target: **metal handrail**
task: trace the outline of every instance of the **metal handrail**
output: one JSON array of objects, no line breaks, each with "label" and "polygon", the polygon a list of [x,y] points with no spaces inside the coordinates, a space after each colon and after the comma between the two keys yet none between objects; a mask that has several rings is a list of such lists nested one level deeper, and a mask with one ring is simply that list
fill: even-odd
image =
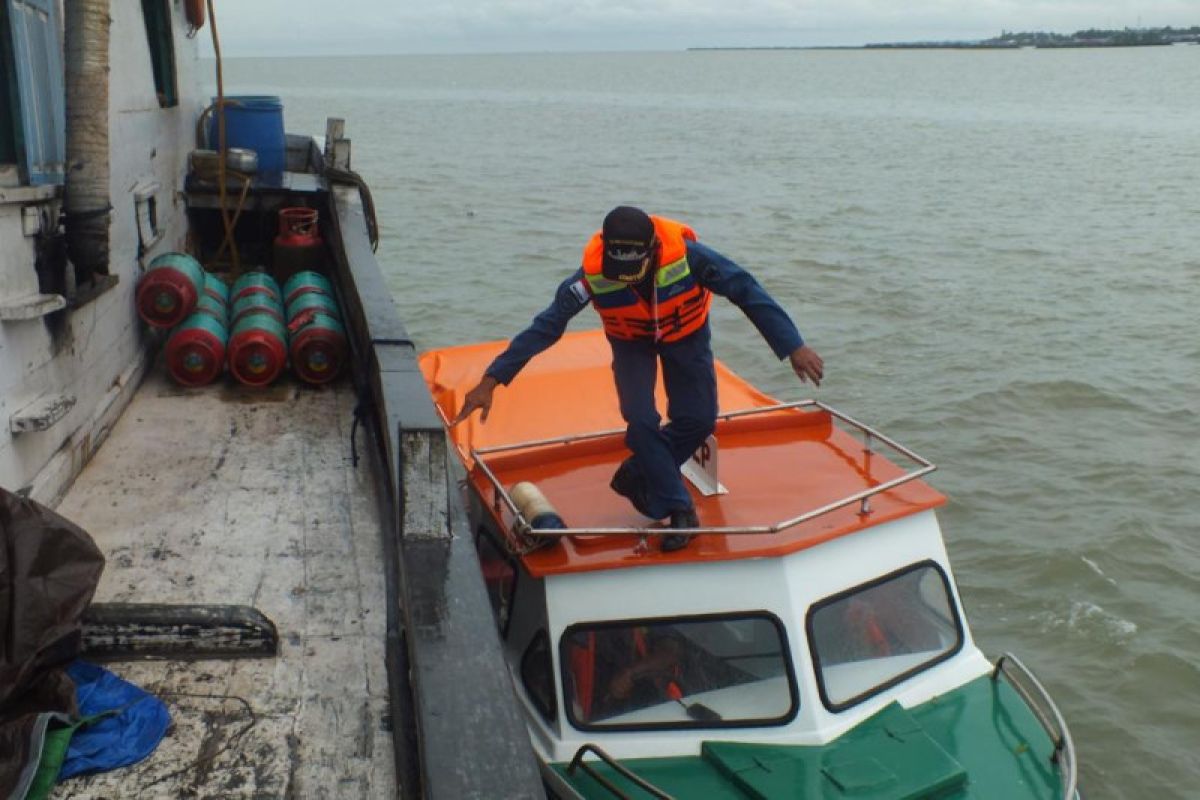
[{"label": "metal handrail", "polygon": [[[849,505],[862,503],[861,514],[870,514],[869,498],[919,478],[936,470],[934,464],[888,437],[827,405],[814,399],[729,412],[717,416],[718,421],[758,414],[804,408],[818,408],[863,433],[865,450],[871,453],[873,440],[877,440],[920,465],[920,468],[874,487],[863,490],[776,524],[745,527],[701,527],[686,529],[687,533],[698,534],[746,535],[774,534]],[[520,536],[548,539],[582,535],[623,535],[658,536],[679,533],[681,529],[642,527],[534,529],[524,517],[493,471],[486,463],[483,456],[506,452],[577,443],[625,434],[625,429],[621,428],[470,450],[476,465],[495,489],[497,499],[506,505],[515,518],[514,526]]]},{"label": "metal handrail", "polygon": [[661,800],[675,800],[673,797],[629,770],[593,743],[586,743],[579,748],[566,771],[568,775],[572,775],[577,768],[581,769],[615,796],[624,800],[630,800],[630,796],[623,792],[610,781],[582,760],[586,752],[592,752],[621,775],[644,791]]},{"label": "metal handrail", "polygon": [[[1047,691],[1029,668],[1010,652],[1004,652],[998,660],[992,674],[993,682],[1002,674],[1007,678],[1009,683],[1030,709],[1054,743],[1054,751],[1050,760],[1059,765],[1063,790],[1063,800],[1075,800],[1077,793],[1077,759],[1072,737],[1061,713]],[[1037,692],[1036,698],[1005,669],[1006,663],[1015,666]]]}]

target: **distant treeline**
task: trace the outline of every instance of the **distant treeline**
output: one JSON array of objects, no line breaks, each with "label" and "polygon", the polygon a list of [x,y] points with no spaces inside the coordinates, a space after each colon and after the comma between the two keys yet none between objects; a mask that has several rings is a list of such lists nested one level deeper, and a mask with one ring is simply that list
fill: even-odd
[{"label": "distant treeline", "polygon": [[1030,32],[1016,32],[1002,31],[1000,35],[989,39],[972,41],[935,41],[892,43],[872,43],[864,46],[870,48],[1020,48],[1026,47],[1047,48],[1145,46],[1154,46],[1178,44],[1200,44],[1200,25],[1189,28],[1173,28],[1169,26],[1164,28],[1122,29],[1118,30],[1090,29],[1077,31],[1071,34],[1036,31]]}]

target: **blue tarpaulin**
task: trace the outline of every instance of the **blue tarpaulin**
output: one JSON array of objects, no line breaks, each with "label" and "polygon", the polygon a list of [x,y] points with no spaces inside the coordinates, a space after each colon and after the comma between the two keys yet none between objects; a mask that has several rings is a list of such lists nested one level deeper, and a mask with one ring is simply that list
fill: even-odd
[{"label": "blue tarpaulin", "polygon": [[67,671],[76,684],[79,712],[85,723],[71,738],[66,759],[59,774],[59,780],[82,774],[104,771],[136,763],[152,753],[165,734],[170,722],[168,710],[161,700],[98,666],[77,659],[68,666]]}]

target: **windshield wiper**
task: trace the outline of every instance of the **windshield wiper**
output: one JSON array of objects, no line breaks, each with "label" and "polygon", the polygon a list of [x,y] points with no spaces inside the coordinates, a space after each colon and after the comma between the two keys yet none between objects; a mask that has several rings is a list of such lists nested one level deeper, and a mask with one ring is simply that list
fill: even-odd
[{"label": "windshield wiper", "polygon": [[697,721],[708,722],[720,722],[724,720],[719,713],[707,706],[701,703],[686,704],[681,699],[679,702],[683,705],[689,718]]},{"label": "windshield wiper", "polygon": [[702,703],[688,703],[684,701],[684,696],[681,689],[674,681],[670,681],[667,686],[667,695],[681,705],[690,719],[705,722],[719,722],[723,720],[720,714]]}]

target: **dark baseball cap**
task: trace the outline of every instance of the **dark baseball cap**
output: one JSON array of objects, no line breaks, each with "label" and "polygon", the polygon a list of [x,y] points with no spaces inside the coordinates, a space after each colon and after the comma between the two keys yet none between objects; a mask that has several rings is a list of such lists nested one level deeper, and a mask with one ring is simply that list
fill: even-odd
[{"label": "dark baseball cap", "polygon": [[629,280],[641,273],[645,259],[651,255],[654,236],[654,226],[652,220],[643,210],[630,206],[618,206],[608,213],[603,221],[602,234],[604,249],[602,264],[602,275],[612,280]]}]

